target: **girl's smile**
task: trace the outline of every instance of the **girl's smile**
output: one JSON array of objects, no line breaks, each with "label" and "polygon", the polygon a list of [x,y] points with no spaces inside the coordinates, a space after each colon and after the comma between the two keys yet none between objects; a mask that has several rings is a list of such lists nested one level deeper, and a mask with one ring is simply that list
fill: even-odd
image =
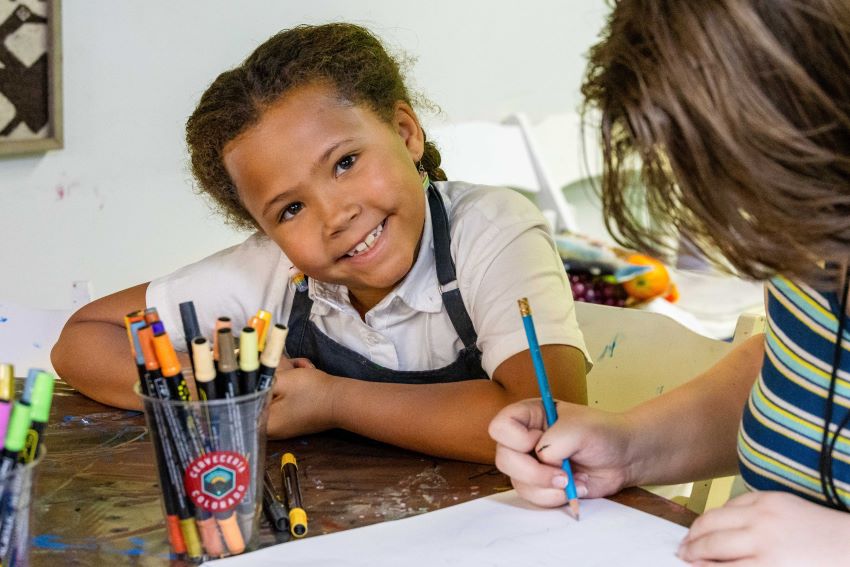
[{"label": "girl's smile", "polygon": [[378,239],[381,237],[386,219],[383,221],[360,242],[345,255],[350,258],[351,258],[360,256],[372,251]]},{"label": "girl's smile", "polygon": [[370,310],[404,278],[415,261],[425,217],[425,196],[415,164],[424,150],[424,138],[414,113],[406,103],[397,103],[393,117],[387,121],[366,106],[345,101],[330,87],[323,84],[311,84],[295,89],[265,109],[258,122],[225,146],[224,163],[244,204],[265,233],[276,242],[292,262],[307,275],[323,282],[345,285],[357,301],[351,302]]}]

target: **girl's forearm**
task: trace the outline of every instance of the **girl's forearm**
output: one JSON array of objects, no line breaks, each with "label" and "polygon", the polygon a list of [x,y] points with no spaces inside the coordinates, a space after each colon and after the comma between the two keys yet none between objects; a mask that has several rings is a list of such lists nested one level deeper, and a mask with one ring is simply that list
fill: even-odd
[{"label": "girl's forearm", "polygon": [[738,429],[747,398],[761,367],[763,355],[763,335],[758,335],[741,344],[713,367],[693,380],[666,394],[638,406],[626,414],[630,427],[632,443],[629,456],[631,485],[673,484],[735,473],[737,464],[736,443]]},{"label": "girl's forearm", "polygon": [[129,409],[141,409],[141,401],[133,391],[133,386],[138,379],[138,373],[131,355],[126,330],[111,323],[89,321],[73,322],[67,324],[51,354],[51,361],[59,376],[76,389],[90,398],[108,405]]},{"label": "girl's forearm", "polygon": [[344,378],[335,378],[333,397],[333,419],[335,426],[384,442],[425,453],[455,459],[487,463],[494,463],[495,444],[486,432],[489,422],[502,407],[515,400],[496,382],[485,379],[443,384],[416,385],[368,382]]}]

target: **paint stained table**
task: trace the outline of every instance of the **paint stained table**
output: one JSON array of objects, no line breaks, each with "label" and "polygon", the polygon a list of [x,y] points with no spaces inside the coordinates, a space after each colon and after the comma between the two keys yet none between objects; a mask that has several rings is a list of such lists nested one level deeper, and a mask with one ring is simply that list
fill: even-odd
[{"label": "paint stained table", "polygon": [[[160,503],[153,452],[142,412],[113,409],[79,395],[62,382],[58,382],[46,438],[47,455],[39,467],[33,523],[32,565],[39,567],[82,565],[178,566],[184,563],[170,558]],[[414,515],[510,489],[509,480],[491,466],[430,457],[341,432],[327,433],[268,443],[267,466],[275,472],[282,452],[293,452],[298,458],[305,507],[309,515],[309,537]],[[611,499],[686,526],[697,516],[681,506],[640,489],[629,489]],[[273,545],[279,537],[264,524],[261,536],[261,546]]]}]

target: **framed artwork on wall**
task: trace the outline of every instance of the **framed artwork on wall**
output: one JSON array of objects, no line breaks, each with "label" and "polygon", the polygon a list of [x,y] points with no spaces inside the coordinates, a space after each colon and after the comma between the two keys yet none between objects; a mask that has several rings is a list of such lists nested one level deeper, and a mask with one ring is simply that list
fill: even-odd
[{"label": "framed artwork on wall", "polygon": [[61,148],[63,144],[62,111],[61,34],[61,19],[60,0],[1,0],[0,5],[0,155],[34,153]]}]

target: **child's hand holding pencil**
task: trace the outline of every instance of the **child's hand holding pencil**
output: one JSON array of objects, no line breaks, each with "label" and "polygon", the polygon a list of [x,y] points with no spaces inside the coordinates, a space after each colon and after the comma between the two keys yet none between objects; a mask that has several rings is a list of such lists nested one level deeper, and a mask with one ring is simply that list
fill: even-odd
[{"label": "child's hand holding pencil", "polygon": [[499,469],[509,475],[521,496],[534,503],[543,506],[558,506],[568,502],[572,516],[579,518],[579,497],[596,497],[611,494],[628,485],[624,457],[628,443],[628,429],[626,421],[584,406],[561,403],[571,409],[560,418],[550,390],[527,298],[518,301],[542,400],[527,400],[507,406],[492,420],[489,430],[491,437],[497,442],[496,463]]},{"label": "child's hand holding pencil", "polygon": [[524,499],[543,507],[562,506],[568,502],[565,490],[567,477],[561,466],[563,458],[570,458],[578,498],[594,498],[608,496],[636,483],[630,478],[627,459],[629,442],[629,428],[625,418],[581,405],[558,402],[559,417],[553,426],[547,428],[545,411],[539,399],[532,399],[511,404],[498,413],[490,424],[489,434],[497,442],[496,466],[510,477],[513,485]]}]

